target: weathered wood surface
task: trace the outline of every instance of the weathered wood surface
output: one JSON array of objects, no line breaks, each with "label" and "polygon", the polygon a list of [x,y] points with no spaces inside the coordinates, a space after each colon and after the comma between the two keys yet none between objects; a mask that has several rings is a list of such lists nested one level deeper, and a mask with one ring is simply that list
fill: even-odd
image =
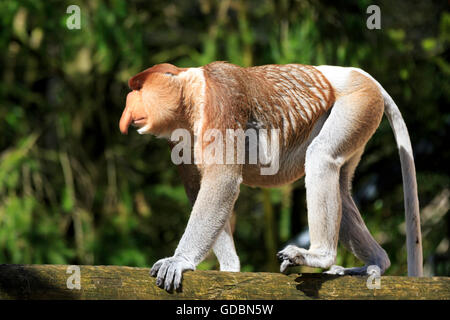
[{"label": "weathered wood surface", "polygon": [[0,265],[0,299],[191,299],[297,299],[301,300],[312,299],[450,299],[450,277],[442,277],[422,278],[382,276],[380,289],[368,289],[366,283],[368,277],[356,276],[335,276],[320,274],[296,274],[286,275],[275,273],[233,273],[213,271],[185,272],[182,292],[166,292],[155,285],[155,278],[149,277],[149,268],[137,268],[117,266],[80,266],[81,276],[80,289],[69,289],[66,282],[72,273],[67,273],[68,265]]}]

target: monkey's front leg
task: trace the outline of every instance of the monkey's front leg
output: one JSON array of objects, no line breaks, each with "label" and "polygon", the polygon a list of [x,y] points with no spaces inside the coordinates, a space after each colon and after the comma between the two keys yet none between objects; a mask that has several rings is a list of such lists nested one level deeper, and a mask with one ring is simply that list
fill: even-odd
[{"label": "monkey's front leg", "polygon": [[[240,272],[240,262],[234,244],[230,221],[231,217],[225,224],[224,227],[216,239],[212,249],[220,264],[220,270],[225,271]],[[199,170],[195,164],[180,164],[178,166],[179,174],[183,181],[187,195],[190,201],[192,206],[194,206],[200,187],[200,183],[201,179]]]},{"label": "monkey's front leg", "polygon": [[216,239],[227,221],[230,217],[233,207],[239,193],[239,187],[242,180],[239,166],[230,166],[222,165],[208,168],[204,172],[199,192],[192,211],[187,227],[180,241],[173,257],[162,259],[155,263],[151,270],[151,275],[157,277],[156,284],[169,291],[172,287],[176,289],[180,288],[182,277],[182,273],[187,270],[193,270],[204,258],[213,245]]},{"label": "monkey's front leg", "polygon": [[219,262],[221,271],[236,272],[240,272],[240,263],[238,255],[237,255],[233,239],[233,235],[232,233],[230,219],[224,224],[224,227],[218,236],[213,246],[213,251],[217,258]]}]

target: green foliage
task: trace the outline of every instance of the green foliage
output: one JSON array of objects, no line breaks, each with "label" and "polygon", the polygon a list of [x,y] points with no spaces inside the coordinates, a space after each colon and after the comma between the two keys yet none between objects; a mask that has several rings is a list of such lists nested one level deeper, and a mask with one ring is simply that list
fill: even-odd
[{"label": "green foliage", "polygon": [[[11,1],[0,2],[0,204],[0,263],[77,263],[149,266],[159,258],[171,255],[184,229],[190,208],[165,142],[154,138],[135,134],[121,137],[117,124],[125,103],[128,77],[156,63],[170,62],[180,66],[197,66],[217,60],[225,60],[244,66],[274,63],[334,64],[361,67],[377,78],[394,98],[401,109],[409,129],[415,152],[421,206],[431,217],[424,226],[424,251],[429,274],[449,274],[448,214],[440,214],[444,205],[433,204],[449,187],[449,73],[448,49],[450,38],[450,14],[444,4],[435,2],[381,1],[382,30],[366,29],[366,9],[370,1],[318,1],[232,0],[164,1],[160,0],[60,1]],[[355,197],[370,230],[391,256],[392,266],[388,274],[406,274],[405,236],[401,227],[404,220],[403,199],[399,161],[391,129],[385,119],[368,146],[354,181]],[[290,186],[264,191],[243,187],[235,210],[237,223],[235,236],[244,271],[276,270],[275,252],[307,225],[303,182],[298,182]],[[66,8],[74,3],[81,7],[81,30],[68,30]],[[338,263],[354,265],[361,263],[341,248]],[[199,268],[217,268],[217,262],[209,257]]]}]

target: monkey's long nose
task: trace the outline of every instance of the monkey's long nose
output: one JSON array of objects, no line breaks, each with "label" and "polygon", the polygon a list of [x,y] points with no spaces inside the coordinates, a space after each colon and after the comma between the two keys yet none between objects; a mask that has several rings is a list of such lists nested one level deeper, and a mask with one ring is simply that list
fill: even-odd
[{"label": "monkey's long nose", "polygon": [[132,115],[130,109],[131,108],[126,107],[122,115],[119,123],[119,127],[122,134],[127,134],[128,132],[128,128],[130,125],[132,121]]},{"label": "monkey's long nose", "polygon": [[130,126],[133,120],[132,113],[136,106],[142,103],[141,93],[138,91],[134,90],[127,95],[126,104],[125,110],[124,110],[119,123],[119,127],[122,134],[127,134],[129,126]]}]

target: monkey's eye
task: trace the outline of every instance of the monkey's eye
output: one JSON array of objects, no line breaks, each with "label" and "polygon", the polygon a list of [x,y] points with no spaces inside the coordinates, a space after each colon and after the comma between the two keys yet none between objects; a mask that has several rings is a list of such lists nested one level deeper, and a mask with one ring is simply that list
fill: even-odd
[{"label": "monkey's eye", "polygon": [[165,75],[174,76],[174,74],[169,72],[166,72],[164,73]]}]

